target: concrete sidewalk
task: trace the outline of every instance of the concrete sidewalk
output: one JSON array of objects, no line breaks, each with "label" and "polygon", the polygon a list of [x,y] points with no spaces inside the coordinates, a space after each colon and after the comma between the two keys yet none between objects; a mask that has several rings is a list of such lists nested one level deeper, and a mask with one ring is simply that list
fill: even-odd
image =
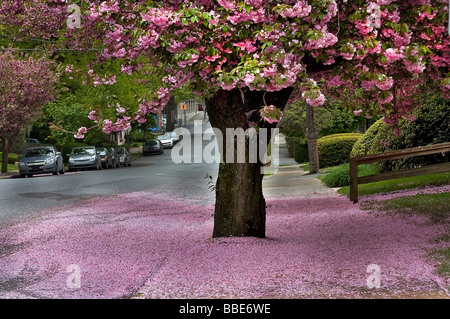
[{"label": "concrete sidewalk", "polygon": [[276,170],[273,175],[265,176],[263,182],[263,189],[264,195],[267,199],[272,198],[299,198],[322,197],[329,197],[338,196],[334,189],[324,186],[317,177],[317,174],[310,175],[307,171],[301,169],[299,164],[294,159],[290,157],[286,146],[285,137],[281,133],[275,143],[279,148],[279,166]]}]

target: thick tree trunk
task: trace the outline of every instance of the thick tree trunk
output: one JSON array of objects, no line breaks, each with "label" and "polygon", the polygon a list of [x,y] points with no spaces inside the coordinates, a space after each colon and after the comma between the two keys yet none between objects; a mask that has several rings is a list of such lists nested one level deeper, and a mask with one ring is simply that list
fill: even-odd
[{"label": "thick tree trunk", "polygon": [[260,163],[238,163],[234,164],[228,163],[221,163],[219,170],[219,175],[216,184],[216,199],[214,223],[213,237],[240,236],[246,236],[265,237],[265,226],[266,216],[265,201],[262,189],[262,180],[261,167]]},{"label": "thick tree trunk", "polygon": [[319,156],[318,151],[317,132],[314,119],[313,107],[306,103],[306,114],[307,134],[308,146],[309,168],[309,173],[313,174],[319,172]]},{"label": "thick tree trunk", "polygon": [[[249,147],[248,139],[245,139],[245,163],[238,163],[236,159],[237,152],[235,152],[234,163],[229,162],[225,156],[227,144],[226,137],[226,128],[233,129],[241,128],[245,131],[249,126],[246,113],[260,108],[264,103],[276,105],[277,107],[284,108],[291,92],[290,88],[279,92],[267,93],[250,91],[242,92],[236,89],[231,91],[219,91],[206,101],[206,107],[212,126],[220,130],[223,136],[222,151],[223,162],[220,164],[218,178],[215,186],[216,196],[213,237],[246,236],[265,237],[266,206],[262,187],[263,174],[261,170],[262,164],[260,157],[255,164],[249,162]],[[259,112],[253,112],[249,121],[259,121]],[[232,143],[236,150],[236,143]],[[267,141],[270,142],[270,133]]]}]

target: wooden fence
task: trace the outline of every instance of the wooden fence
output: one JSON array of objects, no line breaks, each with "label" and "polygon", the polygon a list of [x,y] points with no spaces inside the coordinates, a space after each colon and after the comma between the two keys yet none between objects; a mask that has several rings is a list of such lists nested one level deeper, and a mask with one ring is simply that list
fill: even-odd
[{"label": "wooden fence", "polygon": [[431,154],[444,153],[450,151],[450,142],[431,145],[420,147],[412,148],[366,156],[353,157],[349,159],[350,173],[350,200],[357,204],[358,200],[358,185],[385,180],[419,175],[426,174],[447,172],[450,171],[450,163],[435,164],[412,169],[383,173],[362,177],[358,177],[358,165],[391,160],[427,155]]}]

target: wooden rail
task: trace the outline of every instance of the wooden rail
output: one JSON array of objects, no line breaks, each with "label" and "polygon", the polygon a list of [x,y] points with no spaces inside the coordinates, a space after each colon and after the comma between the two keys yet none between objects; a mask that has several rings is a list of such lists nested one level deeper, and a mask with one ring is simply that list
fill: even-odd
[{"label": "wooden rail", "polygon": [[353,157],[349,159],[350,173],[350,200],[357,204],[358,200],[358,184],[365,184],[385,180],[434,173],[450,172],[450,163],[435,164],[422,167],[405,170],[383,173],[362,177],[358,177],[358,165],[384,161],[427,155],[439,153],[450,152],[450,142],[444,143],[431,145],[420,147],[412,148],[366,156]]}]

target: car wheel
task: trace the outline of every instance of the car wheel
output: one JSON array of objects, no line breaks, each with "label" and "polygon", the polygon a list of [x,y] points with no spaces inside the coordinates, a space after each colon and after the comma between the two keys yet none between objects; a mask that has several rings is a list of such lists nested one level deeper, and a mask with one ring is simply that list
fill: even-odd
[{"label": "car wheel", "polygon": [[30,178],[33,177],[33,174],[28,174],[26,175]]},{"label": "car wheel", "polygon": [[58,169],[58,165],[56,165],[55,167],[55,171],[51,174],[55,175],[58,175],[59,171]]},{"label": "car wheel", "polygon": [[25,176],[27,175],[23,174],[18,175],[21,177],[19,178],[25,178]]}]

